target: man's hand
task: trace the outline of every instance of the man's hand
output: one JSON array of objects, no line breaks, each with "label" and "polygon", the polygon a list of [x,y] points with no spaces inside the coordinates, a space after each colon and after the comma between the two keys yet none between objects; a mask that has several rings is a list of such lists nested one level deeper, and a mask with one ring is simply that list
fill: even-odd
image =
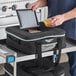
[{"label": "man's hand", "polygon": [[71,19],[76,18],[76,8],[73,9],[67,12],[60,15],[53,16],[52,18],[49,18],[51,22],[50,27],[53,27],[61,25],[62,23],[66,21]]},{"label": "man's hand", "polygon": [[50,27],[53,27],[61,25],[65,20],[64,15],[58,15],[54,16],[50,18],[49,18],[51,22]]},{"label": "man's hand", "polygon": [[35,2],[28,5],[28,8],[35,10],[40,7],[43,7],[47,5],[47,0],[39,0]]}]

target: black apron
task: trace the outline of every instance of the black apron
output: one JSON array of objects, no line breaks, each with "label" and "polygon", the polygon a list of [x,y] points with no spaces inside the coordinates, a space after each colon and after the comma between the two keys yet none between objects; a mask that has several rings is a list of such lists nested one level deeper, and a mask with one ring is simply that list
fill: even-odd
[{"label": "black apron", "polygon": [[[63,13],[67,12],[76,7],[76,0],[47,0],[48,10],[48,17],[51,17],[59,14],[63,14]],[[58,26],[66,31],[66,37],[76,40],[76,19],[72,19],[70,20],[65,22],[60,26]],[[69,28],[69,29],[68,30],[68,28]]]}]

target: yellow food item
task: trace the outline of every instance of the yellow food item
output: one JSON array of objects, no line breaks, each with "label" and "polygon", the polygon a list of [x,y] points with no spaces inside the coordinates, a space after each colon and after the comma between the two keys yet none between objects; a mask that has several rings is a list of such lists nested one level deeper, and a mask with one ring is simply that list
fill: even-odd
[{"label": "yellow food item", "polygon": [[47,19],[43,21],[46,27],[50,27],[51,23],[51,20]]}]

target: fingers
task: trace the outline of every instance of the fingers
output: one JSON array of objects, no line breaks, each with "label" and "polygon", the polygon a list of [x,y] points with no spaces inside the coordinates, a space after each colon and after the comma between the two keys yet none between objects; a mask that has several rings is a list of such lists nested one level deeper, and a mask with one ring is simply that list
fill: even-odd
[{"label": "fingers", "polygon": [[26,6],[30,9],[34,9],[32,8],[35,7],[35,3],[31,3],[33,4],[28,4],[28,6]]},{"label": "fingers", "polygon": [[52,18],[54,17],[47,19],[50,21],[48,25],[50,27],[55,27],[57,23],[57,18]]},{"label": "fingers", "polygon": [[53,27],[61,25],[64,21],[64,17],[62,15],[58,15],[51,18],[51,25],[49,26]]},{"label": "fingers", "polygon": [[35,2],[30,4],[29,3],[28,8],[33,10],[33,11],[37,9],[38,7],[38,6],[37,2]]},{"label": "fingers", "polygon": [[57,26],[56,25],[56,23],[58,19],[56,18],[52,18],[51,21],[51,27]]},{"label": "fingers", "polygon": [[38,5],[36,5],[32,7],[33,11],[35,11],[38,7]]}]

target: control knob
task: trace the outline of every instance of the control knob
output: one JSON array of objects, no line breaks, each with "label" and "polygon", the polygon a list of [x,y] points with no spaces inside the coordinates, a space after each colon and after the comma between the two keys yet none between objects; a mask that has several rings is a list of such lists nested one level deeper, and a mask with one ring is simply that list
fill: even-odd
[{"label": "control knob", "polygon": [[7,8],[7,6],[3,6],[2,9],[3,12],[6,12]]},{"label": "control knob", "polygon": [[28,5],[31,3],[27,3],[26,2],[25,7],[28,8]]},{"label": "control knob", "polygon": [[17,6],[18,5],[12,5],[12,10],[16,10]]}]

